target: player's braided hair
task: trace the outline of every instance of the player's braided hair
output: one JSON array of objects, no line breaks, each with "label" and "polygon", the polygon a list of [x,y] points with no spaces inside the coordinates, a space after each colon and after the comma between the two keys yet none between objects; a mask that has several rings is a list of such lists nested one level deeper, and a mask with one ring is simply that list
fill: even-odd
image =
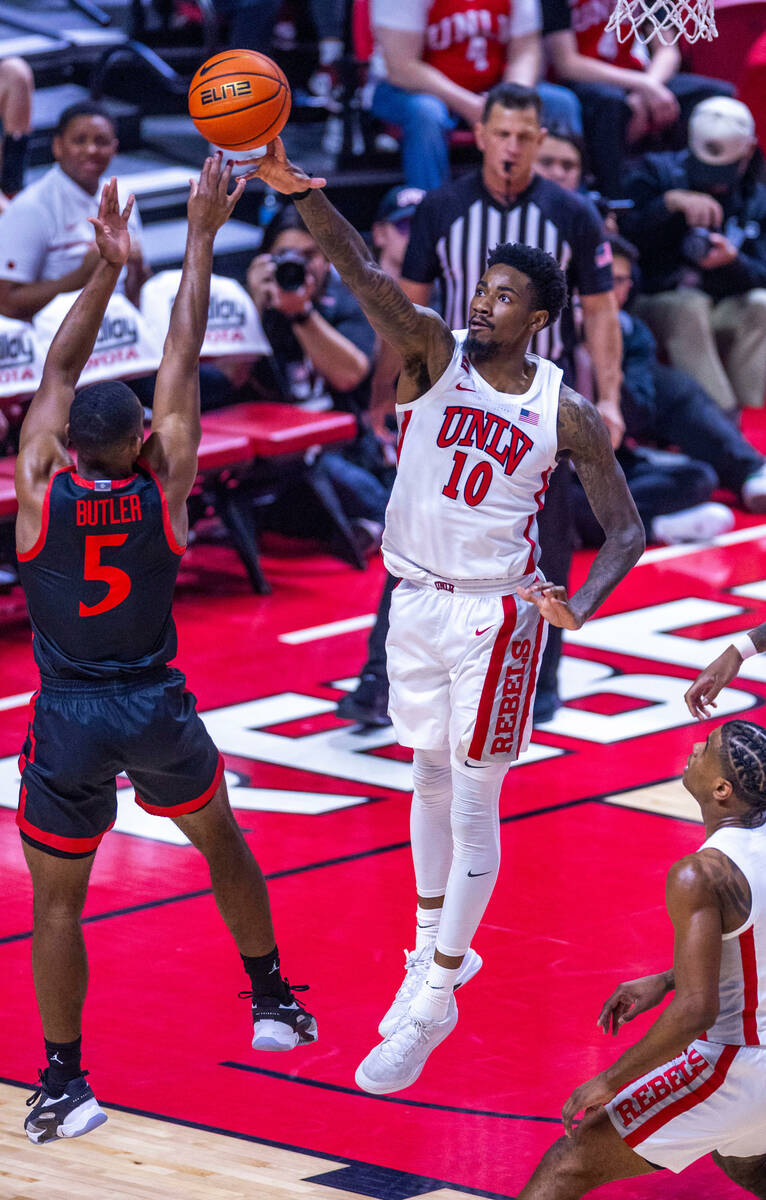
[{"label": "player's braided hair", "polygon": [[721,726],[721,755],[723,768],[732,775],[730,780],[738,798],[748,805],[749,811],[743,822],[749,827],[761,826],[766,820],[766,730],[762,727],[744,720],[731,720]]},{"label": "player's braided hair", "polygon": [[487,262],[488,269],[498,264],[510,266],[528,277],[533,296],[532,303],[534,308],[546,310],[549,315],[546,324],[550,325],[556,320],[567,303],[568,296],[566,279],[563,271],[556,259],[544,250],[519,243],[506,242],[497,245],[489,254]]}]

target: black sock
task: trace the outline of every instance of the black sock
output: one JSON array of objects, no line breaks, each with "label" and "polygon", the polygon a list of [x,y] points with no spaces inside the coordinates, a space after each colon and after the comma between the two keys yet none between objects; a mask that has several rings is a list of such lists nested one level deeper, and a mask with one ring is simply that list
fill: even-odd
[{"label": "black sock", "polygon": [[276,945],[272,951],[262,956],[249,957],[241,954],[244,967],[250,979],[254,996],[280,996],[283,990],[283,986],[279,969],[280,963],[278,949]]},{"label": "black sock", "polygon": [[27,134],[16,138],[5,134],[2,149],[2,170],[0,176],[0,190],[11,197],[23,189],[28,143],[29,139]]},{"label": "black sock", "polygon": [[65,1089],[67,1083],[78,1077],[82,1074],[81,1061],[81,1046],[82,1040],[81,1036],[74,1041],[67,1043],[57,1043],[45,1040],[45,1051],[48,1062],[47,1089],[51,1095],[57,1096],[61,1095]]}]

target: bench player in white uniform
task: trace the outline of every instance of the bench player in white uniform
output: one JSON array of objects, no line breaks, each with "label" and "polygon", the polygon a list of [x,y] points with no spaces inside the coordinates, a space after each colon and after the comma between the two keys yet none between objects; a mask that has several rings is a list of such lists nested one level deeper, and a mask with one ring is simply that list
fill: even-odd
[{"label": "bench player in white uniform", "polygon": [[[383,555],[388,569],[402,579],[394,592],[387,649],[391,690],[390,713],[400,742],[414,748],[411,836],[418,897],[416,950],[409,958],[405,981],[380,1026],[385,1039],[363,1061],[355,1076],[360,1087],[375,1093],[395,1092],[415,1082],[431,1050],[452,1031],[458,1016],[453,991],[482,965],[470,944],[490,898],[499,868],[499,797],[503,776],[529,740],[535,684],[547,623],[578,629],[634,564],[643,549],[643,530],[596,407],[561,384],[561,372],[551,363],[526,354],[531,336],[557,317],[567,298],[560,266],[544,252],[517,244],[497,248],[471,302],[468,332],[453,334],[436,312],[413,305],[373,259],[361,238],[319,191],[323,183],[288,163],[277,139],[255,173],[280,192],[291,195],[312,235],[361,303],[370,322],[403,358],[398,390],[399,472],[387,513]],[[569,599],[564,588],[546,583],[537,570],[536,519],[556,457],[571,455],[606,538],[581,589]]]},{"label": "bench player in white uniform", "polygon": [[[661,1002],[671,989],[675,996],[643,1037],[607,1070],[577,1088],[562,1109],[566,1133],[547,1153],[517,1200],[575,1200],[600,1184],[665,1168],[678,1173],[707,1152],[731,1179],[760,1198],[766,1198],[766,729],[749,722],[734,719],[715,729],[690,755],[682,781],[700,805],[707,838],[698,852],[676,862],[668,874],[666,900],[675,933],[674,965],[670,971],[621,984],[606,1002],[598,1020],[604,1031],[616,1034],[623,1023]],[[586,1116],[573,1134],[573,1118],[584,1108]]]}]

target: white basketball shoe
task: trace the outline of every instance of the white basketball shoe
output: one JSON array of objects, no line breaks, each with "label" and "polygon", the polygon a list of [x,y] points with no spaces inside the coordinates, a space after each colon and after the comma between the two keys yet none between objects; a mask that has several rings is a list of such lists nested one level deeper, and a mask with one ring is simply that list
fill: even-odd
[{"label": "white basketball shoe", "polygon": [[419,1076],[430,1054],[454,1030],[458,1017],[458,1012],[454,994],[450,998],[446,1017],[440,1021],[423,1021],[407,1013],[381,1043],[370,1052],[357,1069],[355,1079],[359,1088],[372,1094],[385,1094],[402,1090],[414,1083]]},{"label": "white basketball shoe", "polygon": [[[409,1005],[425,980],[429,968],[433,959],[434,944],[412,952],[405,950],[405,977],[396,994],[394,1001],[380,1022],[378,1029],[381,1036],[385,1037],[393,1030],[409,1009]],[[476,975],[483,965],[483,960],[473,949],[469,948],[458,971],[454,988],[456,990]]]}]

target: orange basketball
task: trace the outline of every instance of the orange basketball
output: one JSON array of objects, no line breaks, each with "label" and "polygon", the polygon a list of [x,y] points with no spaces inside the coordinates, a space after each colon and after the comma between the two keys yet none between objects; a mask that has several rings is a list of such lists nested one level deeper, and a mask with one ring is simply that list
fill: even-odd
[{"label": "orange basketball", "polygon": [[196,127],[208,141],[226,150],[240,150],[258,148],[275,138],[281,131],[290,113],[291,95],[289,84],[282,70],[268,57],[255,51],[244,49],[230,49],[211,57],[196,72],[191,82],[188,95],[189,113]]}]

